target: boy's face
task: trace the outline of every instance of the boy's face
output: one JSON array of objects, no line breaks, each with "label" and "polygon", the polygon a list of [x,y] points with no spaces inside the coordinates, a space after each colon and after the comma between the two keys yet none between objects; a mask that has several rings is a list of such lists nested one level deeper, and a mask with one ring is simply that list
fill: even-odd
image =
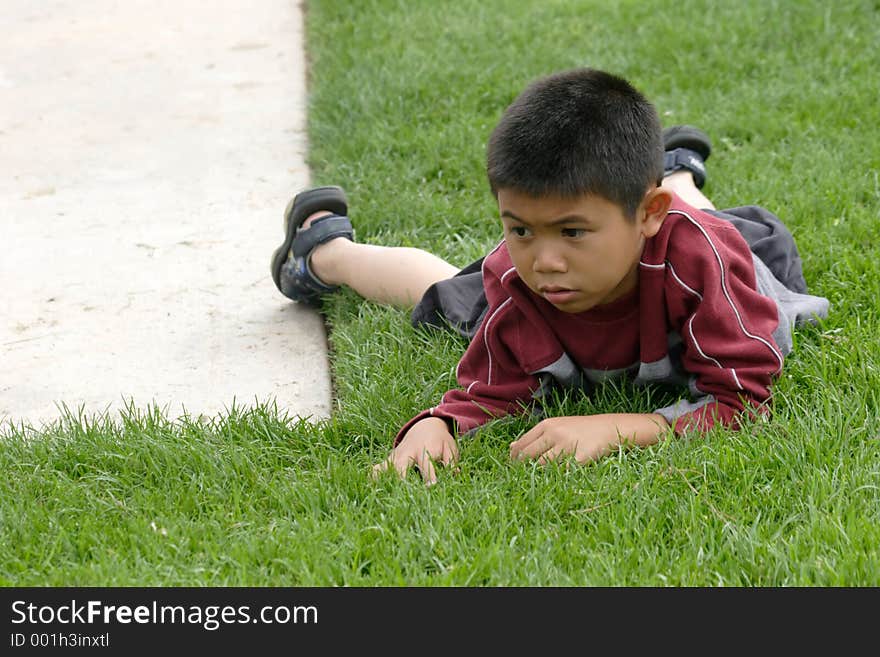
[{"label": "boy's face", "polygon": [[533,197],[511,189],[500,189],[497,196],[508,251],[519,276],[534,293],[544,298],[560,310],[572,313],[581,312],[616,300],[634,289],[637,285],[638,264],[646,238],[656,234],[669,203],[658,211],[656,202],[646,206],[655,193],[650,191],[636,213],[635,222],[627,218],[620,206],[599,196],[589,194],[572,199],[553,196]]}]

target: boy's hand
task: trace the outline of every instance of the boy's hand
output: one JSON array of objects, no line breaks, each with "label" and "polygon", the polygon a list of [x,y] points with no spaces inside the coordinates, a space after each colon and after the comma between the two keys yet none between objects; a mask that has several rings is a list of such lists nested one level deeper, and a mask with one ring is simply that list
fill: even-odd
[{"label": "boy's hand", "polygon": [[655,414],[604,414],[606,415],[556,417],[543,420],[510,445],[510,457],[515,460],[536,459],[542,465],[565,455],[573,455],[578,462],[596,460],[621,446],[633,444],[643,446],[656,443],[669,426],[662,416]]},{"label": "boy's hand", "polygon": [[391,467],[395,468],[401,478],[405,478],[409,468],[413,466],[418,469],[426,485],[434,485],[437,480],[434,464],[435,460],[446,466],[453,464],[459,457],[457,445],[445,421],[435,417],[428,417],[412,425],[401,441],[391,452],[388,458],[372,467],[372,474],[374,478]]}]

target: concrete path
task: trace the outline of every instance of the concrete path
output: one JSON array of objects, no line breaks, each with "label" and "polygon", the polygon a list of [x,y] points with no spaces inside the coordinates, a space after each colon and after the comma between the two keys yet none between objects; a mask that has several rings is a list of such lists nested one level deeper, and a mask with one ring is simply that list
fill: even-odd
[{"label": "concrete path", "polygon": [[317,418],[329,415],[330,390],[324,325],[316,311],[288,302],[276,289],[269,274],[269,257],[282,238],[282,213],[289,198],[310,181],[305,162],[305,67],[302,12],[295,0],[213,0],[47,0],[4,0],[0,20],[0,289],[0,422],[40,424],[59,416],[61,405],[90,414],[116,410],[131,398],[139,408],[156,403],[172,416],[206,414],[274,399],[291,414]]}]

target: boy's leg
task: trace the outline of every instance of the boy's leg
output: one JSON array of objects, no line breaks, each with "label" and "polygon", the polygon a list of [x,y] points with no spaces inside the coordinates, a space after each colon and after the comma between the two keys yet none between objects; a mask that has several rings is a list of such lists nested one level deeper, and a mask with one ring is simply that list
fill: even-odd
[{"label": "boy's leg", "polygon": [[[358,243],[345,239],[337,238],[317,246],[311,254],[311,268],[314,274],[326,284],[334,286],[346,285],[366,299],[379,303],[405,307],[415,305],[433,283],[453,277],[460,269],[424,250],[408,247],[390,247]],[[305,226],[326,213],[317,213],[306,220]]]},{"label": "boy's leg", "polygon": [[282,293],[295,301],[318,305],[322,295],[336,290],[342,285],[348,286],[367,299],[375,302],[401,306],[414,305],[433,283],[454,276],[459,269],[424,250],[405,247],[385,247],[355,243],[351,222],[347,216],[347,201],[342,188],[331,186],[306,190],[295,197],[285,211],[285,239],[272,255],[271,271],[275,284]]},{"label": "boy's leg", "polygon": [[716,209],[713,203],[696,186],[692,172],[685,170],[678,170],[664,176],[660,187],[673,191],[681,197],[685,202],[694,207],[700,209]]}]

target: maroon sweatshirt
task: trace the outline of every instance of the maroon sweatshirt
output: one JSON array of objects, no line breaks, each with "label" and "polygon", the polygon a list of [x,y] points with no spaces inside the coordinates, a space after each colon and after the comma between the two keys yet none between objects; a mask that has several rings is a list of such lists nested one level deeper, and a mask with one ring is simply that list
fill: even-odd
[{"label": "maroon sweatshirt", "polygon": [[398,444],[413,423],[430,416],[447,419],[455,436],[470,432],[493,418],[523,412],[541,399],[551,385],[584,387],[627,374],[638,384],[669,383],[688,386],[690,399],[656,411],[665,417],[678,433],[706,430],[716,422],[736,428],[740,413],[768,413],[771,381],[781,370],[784,359],[772,335],[779,321],[776,303],[756,290],[755,270],[750,249],[738,230],[730,223],[689,206],[677,197],[659,232],[646,242],[639,265],[639,284],[633,292],[610,303],[577,314],[563,312],[529,289],[515,271],[503,240],[483,261],[483,283],[489,306],[482,323],[458,365],[456,375],[460,387],[446,392],[438,405],[417,415],[400,430],[393,444]]}]

